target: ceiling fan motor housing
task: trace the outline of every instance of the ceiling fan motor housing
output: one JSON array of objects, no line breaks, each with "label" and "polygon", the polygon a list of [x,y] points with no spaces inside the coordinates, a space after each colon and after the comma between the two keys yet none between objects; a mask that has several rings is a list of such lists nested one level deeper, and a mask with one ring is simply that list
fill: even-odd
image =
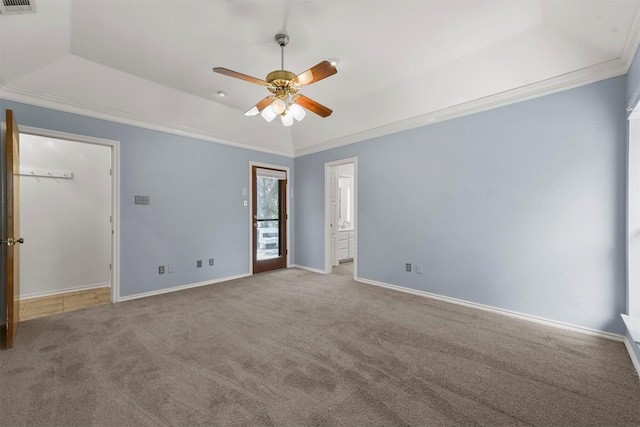
[{"label": "ceiling fan motor housing", "polygon": [[290,71],[284,70],[278,70],[272,72],[267,75],[266,80],[269,83],[268,90],[278,97],[284,100],[288,98],[289,94],[296,94],[300,88],[291,81],[297,76]]}]

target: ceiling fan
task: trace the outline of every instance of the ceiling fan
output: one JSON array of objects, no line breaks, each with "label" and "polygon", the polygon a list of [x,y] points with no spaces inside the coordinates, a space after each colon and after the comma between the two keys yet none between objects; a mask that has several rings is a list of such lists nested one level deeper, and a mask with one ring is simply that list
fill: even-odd
[{"label": "ceiling fan", "polygon": [[279,114],[284,126],[292,126],[294,118],[299,121],[305,117],[306,109],[322,117],[327,117],[331,114],[332,110],[299,93],[301,87],[312,84],[337,73],[335,65],[326,60],[321,62],[309,69],[298,75],[284,69],[284,47],[289,43],[289,35],[282,33],[275,35],[275,40],[281,48],[281,69],[268,74],[265,80],[260,79],[221,67],[212,68],[214,72],[236,78],[266,87],[273,94],[266,97],[245,113],[246,116],[253,116],[259,114],[269,123]]}]

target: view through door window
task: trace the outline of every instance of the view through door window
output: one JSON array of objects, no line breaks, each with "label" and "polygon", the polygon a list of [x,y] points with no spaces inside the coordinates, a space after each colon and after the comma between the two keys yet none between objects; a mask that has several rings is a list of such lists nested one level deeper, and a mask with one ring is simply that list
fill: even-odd
[{"label": "view through door window", "polygon": [[280,190],[279,179],[270,177],[257,176],[257,213],[257,259],[262,260],[276,258],[281,255],[280,250]]}]

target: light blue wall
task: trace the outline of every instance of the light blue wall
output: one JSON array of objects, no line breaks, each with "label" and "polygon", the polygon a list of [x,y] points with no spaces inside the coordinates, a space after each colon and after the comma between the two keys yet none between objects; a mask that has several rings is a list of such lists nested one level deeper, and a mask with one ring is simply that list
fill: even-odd
[{"label": "light blue wall", "polygon": [[[295,263],[318,269],[324,269],[323,234],[324,162],[350,157],[358,157],[358,275],[365,278],[600,330],[625,333],[619,314],[625,310],[625,213],[626,143],[625,102],[626,80],[623,76],[519,103],[303,157],[296,158],[295,227]],[[405,273],[405,262],[423,264],[425,274]]]},{"label": "light blue wall", "polygon": [[635,92],[640,91],[640,56],[637,51],[634,59],[627,74],[627,102],[631,101],[632,94]]},{"label": "light blue wall", "polygon": [[[121,296],[127,296],[248,273],[249,247],[249,211],[243,204],[242,187],[249,189],[249,162],[254,161],[290,167],[293,173],[293,159],[174,135],[13,102],[4,100],[1,109],[12,109],[21,125],[120,141],[120,159],[121,181],[120,192]],[[149,206],[134,205],[134,195],[148,195],[151,202]],[[158,275],[158,265],[175,265],[175,273]],[[215,258],[215,267],[208,267],[208,258]],[[197,259],[203,259],[203,268],[196,268]],[[72,199],[60,203],[75,203]]]}]

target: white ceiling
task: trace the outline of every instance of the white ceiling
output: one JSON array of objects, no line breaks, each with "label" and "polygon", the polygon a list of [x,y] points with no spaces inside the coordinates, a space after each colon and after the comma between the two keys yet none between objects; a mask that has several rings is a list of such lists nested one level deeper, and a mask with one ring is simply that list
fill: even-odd
[{"label": "white ceiling", "polygon": [[[296,156],[401,130],[534,96],[626,73],[639,43],[639,1],[505,1],[334,1],[76,0],[36,0],[37,13],[0,16],[0,93],[4,98],[290,156]],[[335,111],[325,120],[311,113],[291,128],[284,128],[277,119],[268,124],[260,117],[246,117],[242,114],[269,93],[265,88],[211,72],[212,67],[220,66],[263,79],[269,72],[280,68],[280,49],[272,38],[283,29],[292,38],[285,50],[285,68],[297,74],[328,58],[339,58],[338,74],[302,89],[302,93]],[[215,94],[219,89],[229,93],[224,99]]]}]

